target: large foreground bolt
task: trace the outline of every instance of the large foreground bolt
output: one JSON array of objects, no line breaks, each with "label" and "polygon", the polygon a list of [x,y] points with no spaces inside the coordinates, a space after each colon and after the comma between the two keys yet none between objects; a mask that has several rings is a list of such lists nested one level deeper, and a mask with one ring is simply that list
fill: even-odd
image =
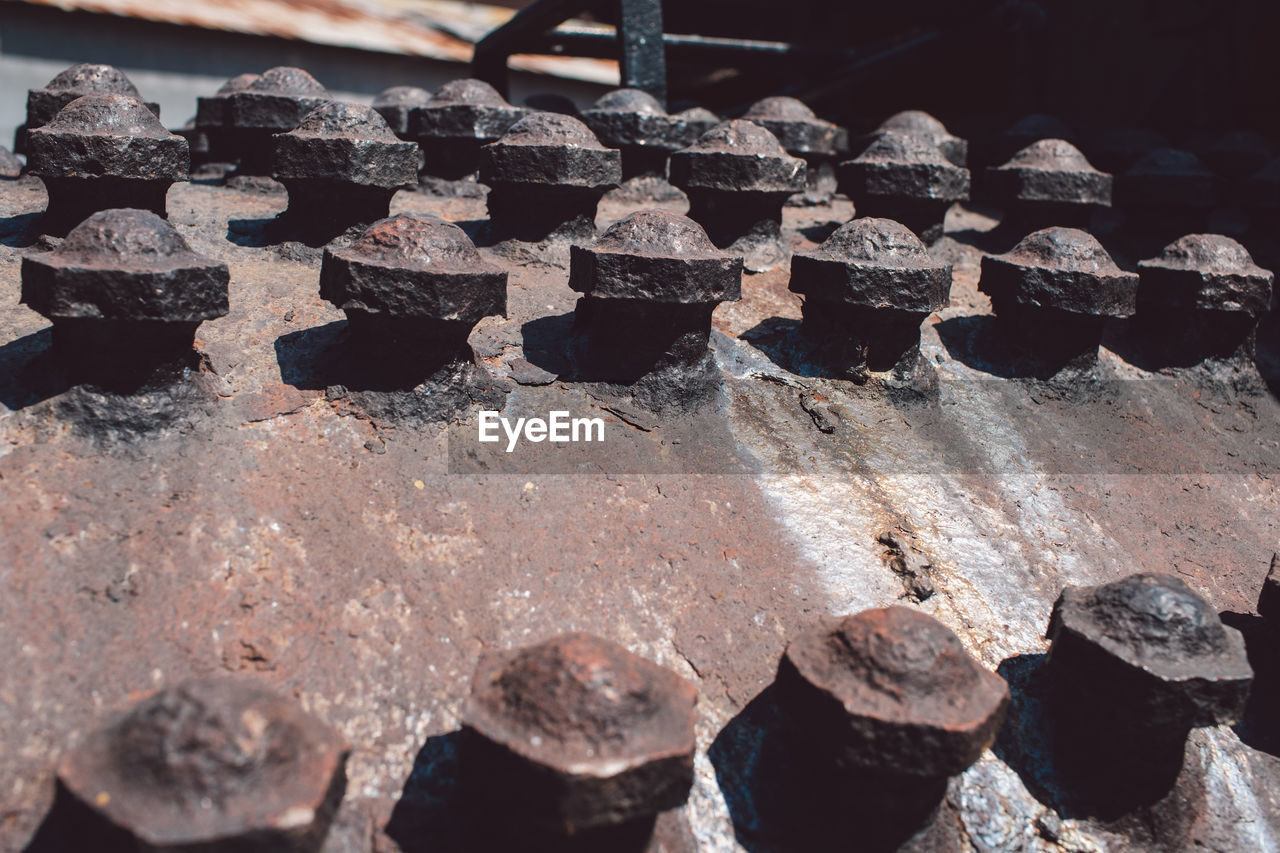
[{"label": "large foreground bolt", "polygon": [[1140,262],[1136,322],[1149,343],[1158,347],[1172,364],[1191,365],[1209,358],[1253,360],[1256,325],[1270,305],[1274,274],[1257,266],[1246,249],[1233,239],[1219,235],[1192,234],[1166,246],[1158,257]]},{"label": "large foreground bolt", "polygon": [[926,316],[949,305],[952,266],[932,259],[923,243],[902,224],[886,219],[860,218],[844,224],[815,250],[797,253],[792,259],[790,290],[804,295],[803,324],[806,334],[822,344],[821,353],[841,375],[864,382],[869,371],[893,371],[902,376],[911,373],[919,362],[920,326]]},{"label": "large foreground bolt", "polygon": [[157,851],[217,850],[232,853],[269,850],[308,853],[320,850],[345,790],[348,747],[337,732],[293,703],[250,683],[229,679],[194,680],[158,692],[91,734],[59,762],[57,776],[61,789],[94,817],[94,843],[110,849],[109,841],[121,840],[130,849]]},{"label": "large foreground bolt", "polygon": [[366,225],[388,216],[391,200],[397,190],[417,185],[418,151],[416,144],[398,139],[381,116],[369,106],[330,100],[307,115],[295,129],[274,137],[274,175],[289,191],[289,207],[279,222],[282,232],[313,244],[325,243],[355,225]]},{"label": "large foreground bolt", "polygon": [[1001,228],[1017,236],[1052,226],[1087,227],[1094,212],[1111,206],[1113,176],[1096,170],[1075,146],[1062,139],[1044,139],[1036,142],[1014,155],[1007,163],[986,172],[987,198],[1006,212]]},{"label": "large foreground bolt", "polygon": [[491,224],[497,233],[535,242],[568,224],[593,231],[597,205],[604,193],[618,185],[622,176],[620,151],[604,147],[581,121],[568,116],[551,113],[535,113],[514,124],[500,139],[481,150],[480,180],[490,187],[488,206]]},{"label": "large foreground bolt", "polygon": [[1164,795],[1182,763],[1183,745],[1191,728],[1235,722],[1241,717],[1253,677],[1241,633],[1222,624],[1215,609],[1176,577],[1162,574],[1138,574],[1101,586],[1064,589],[1052,611],[1047,636],[1052,641],[1047,668],[1051,689],[1051,712],[1058,730],[1056,750],[1065,777],[1116,811]]},{"label": "large foreground bolt", "polygon": [[41,178],[48,192],[48,206],[41,224],[47,233],[62,234],[97,210],[128,207],[144,209],[166,216],[166,194],[172,183],[188,179],[190,157],[187,141],[167,131],[141,101],[122,95],[86,95],[67,105],[51,122],[28,133],[29,172]]},{"label": "large foreground bolt", "polygon": [[1131,316],[1135,310],[1138,275],[1121,270],[1095,238],[1083,230],[1067,228],[1051,228],[1031,233],[1006,254],[983,257],[979,289],[990,297],[994,313],[1007,334],[1055,371],[1064,367],[1086,368],[1094,364],[1107,318]]},{"label": "large foreground bolt", "polygon": [[968,155],[968,144],[966,140],[952,134],[940,120],[927,112],[916,110],[907,110],[895,114],[882,122],[874,132],[863,138],[862,145],[863,150],[880,135],[888,133],[923,136],[939,147],[950,162],[959,167],[966,167]]},{"label": "large foreground bolt", "polygon": [[1196,156],[1190,152],[1163,148],[1153,150],[1140,159],[1115,181],[1115,205],[1126,214],[1125,227],[1133,231],[1157,234],[1169,239],[1176,235],[1202,231],[1209,212],[1218,202],[1218,181]]},{"label": "large foreground bolt", "polygon": [[634,213],[611,226],[592,247],[571,246],[569,287],[583,294],[575,310],[574,327],[580,345],[577,357],[579,377],[631,385],[648,376],[658,385],[659,397],[680,402],[700,401],[714,384],[715,369],[708,347],[712,314],[718,302],[740,300],[742,260],[717,249],[697,222],[669,212],[653,210]]},{"label": "large foreground bolt", "polygon": [[[142,101],[142,96],[126,75],[112,66],[97,64],[76,64],[58,74],[43,89],[34,89],[28,91],[26,123],[19,129],[15,139],[15,152],[26,154],[26,133],[49,123],[63,107],[80,97],[92,94],[118,94]],[[147,102],[145,106],[159,119],[160,112],[159,104]]]},{"label": "large foreground bolt", "polygon": [[325,249],[320,278],[320,296],[346,312],[355,348],[354,357],[375,365],[382,379],[399,378],[399,385],[413,387],[445,366],[474,360],[466,339],[477,322],[489,315],[505,315],[507,273],[483,260],[466,234],[457,226],[431,216],[402,214],[374,223],[350,246]]},{"label": "large foreground bolt", "polygon": [[583,120],[603,144],[621,151],[624,180],[648,174],[665,177],[668,156],[673,152],[691,145],[704,133],[719,123],[719,119],[708,111],[696,108],[671,116],[653,96],[641,90],[625,88],[608,92],[582,113]]},{"label": "large foreground bolt", "polygon": [[804,159],[807,165],[806,180],[810,196],[816,201],[830,196],[836,189],[834,164],[839,156],[847,154],[849,147],[847,130],[832,123],[818,118],[808,106],[795,98],[777,96],[761,99],[748,109],[743,118],[761,125],[774,135],[787,153]]},{"label": "large foreground bolt", "polygon": [[395,86],[384,90],[375,97],[372,103],[373,109],[381,115],[395,134],[402,139],[411,139],[409,132],[409,117],[412,110],[428,103],[431,98],[431,93],[424,89],[412,86]]},{"label": "large foreground bolt", "polygon": [[892,219],[902,223],[927,243],[933,243],[942,236],[945,214],[953,203],[969,199],[970,172],[949,162],[936,143],[923,136],[886,133],[877,137],[858,157],[840,164],[838,171],[840,187],[854,202],[858,216]]},{"label": "large foreground bolt", "polygon": [[480,169],[480,148],[498,140],[520,120],[527,115],[529,111],[510,105],[490,84],[474,79],[461,79],[447,83],[434,92],[427,102],[410,110],[408,122],[408,137],[419,142],[424,152],[424,173],[450,180],[463,179]]},{"label": "large foreground bolt", "polygon": [[237,174],[251,176],[267,176],[271,174],[273,151],[272,136],[292,130],[311,112],[332,99],[326,90],[307,72],[298,68],[282,66],[269,69],[245,88],[227,94],[224,112],[225,134],[231,151],[239,162]]},{"label": "large foreground bolt", "polygon": [[716,246],[727,248],[762,224],[777,232],[781,225],[782,207],[787,198],[805,188],[806,165],[802,159],[788,155],[772,133],[752,121],[734,120],[718,125],[701,136],[696,143],[671,155],[669,168],[671,182],[685,191],[690,200],[690,217],[702,225]]},{"label": "large foreground bolt", "polygon": [[204,153],[204,162],[232,162],[236,157],[233,142],[228,136],[227,102],[232,94],[249,90],[262,76],[254,73],[245,73],[229,79],[211,96],[197,96],[197,109],[192,129],[205,137],[207,149]]},{"label": "large foreground bolt", "polygon": [[53,348],[76,369],[92,377],[136,374],[170,362],[181,362],[189,356],[198,324],[228,313],[229,267],[195,253],[169,223],[149,211],[123,209],[98,212],[76,227],[52,253],[29,255],[23,259],[21,301],[53,322]]},{"label": "large foreground bolt", "polygon": [[525,831],[544,827],[565,837],[651,819],[658,813],[684,804],[693,782],[696,689],[684,679],[608,641],[584,634],[568,634],[522,650],[487,655],[480,661],[463,714],[463,738],[458,754],[466,794],[489,814],[501,814]]}]

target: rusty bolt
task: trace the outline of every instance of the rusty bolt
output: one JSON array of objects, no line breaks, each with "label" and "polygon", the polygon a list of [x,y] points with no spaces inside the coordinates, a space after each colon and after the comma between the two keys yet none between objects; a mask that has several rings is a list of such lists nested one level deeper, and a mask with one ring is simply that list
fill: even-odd
[{"label": "rusty bolt", "polygon": [[64,357],[96,374],[148,366],[189,355],[197,326],[202,322],[228,313],[229,267],[195,253],[169,223],[148,211],[119,209],[96,213],[75,228],[54,251],[23,258],[21,301],[53,322],[53,345]]},{"label": "rusty bolt", "polygon": [[1168,148],[1154,149],[1139,160],[1115,181],[1115,204],[1129,216],[1126,225],[1133,230],[1172,235],[1204,230],[1207,213],[1218,201],[1218,183],[1215,177],[1193,153]]},{"label": "rusty bolt", "polygon": [[639,89],[624,88],[607,93],[582,113],[582,118],[603,144],[621,151],[624,180],[646,174],[665,176],[667,159],[672,152],[690,145],[720,120],[706,110],[691,110],[671,116],[653,96]]},{"label": "rusty bolt", "polygon": [[838,172],[841,189],[852,198],[859,216],[891,219],[902,223],[928,244],[941,238],[945,213],[953,203],[969,199],[970,173],[948,161],[937,144],[924,136],[884,133],[877,137],[858,157],[840,164]]},{"label": "rusty bolt", "polygon": [[561,226],[576,222],[580,227],[593,228],[597,204],[606,191],[617,186],[621,179],[621,158],[619,150],[604,147],[584,123],[572,117],[553,113],[534,113],[514,124],[500,139],[481,149],[480,180],[491,188],[488,203],[491,224],[497,232],[526,240],[541,240]]},{"label": "rusty bolt", "polygon": [[29,172],[41,178],[49,194],[48,206],[41,226],[49,233],[62,234],[97,210],[126,207],[146,209],[162,216],[166,214],[166,193],[174,182],[188,180],[189,152],[186,140],[166,130],[142,102],[124,95],[85,95],[66,106],[51,122],[29,133]]},{"label": "rusty bolt", "polygon": [[267,176],[271,174],[273,149],[272,138],[275,134],[287,132],[297,127],[308,114],[332,99],[327,91],[310,74],[299,68],[282,66],[269,69],[245,88],[227,94],[223,113],[226,136],[231,151],[238,160],[238,175]]},{"label": "rusty bolt", "polygon": [[1221,235],[1192,234],[1166,246],[1158,257],[1140,262],[1136,320],[1149,337],[1179,351],[1179,364],[1194,364],[1210,357],[1229,358],[1236,355],[1252,361],[1254,332],[1260,317],[1270,306],[1274,275],[1256,265],[1247,250],[1235,240]]},{"label": "rusty bolt", "polygon": [[1029,234],[1008,253],[983,257],[979,289],[991,297],[992,307],[1003,328],[1056,370],[1066,366],[1085,368],[1094,364],[1106,319],[1133,315],[1139,276],[1121,270],[1094,237],[1081,229],[1049,228]]},{"label": "rusty bolt", "polygon": [[527,115],[529,111],[510,105],[490,84],[474,79],[460,79],[445,84],[435,91],[427,102],[410,110],[408,121],[408,137],[417,140],[424,152],[424,171],[433,176],[450,180],[462,179],[477,172],[480,166],[480,151],[483,146],[497,141],[521,119]]},{"label": "rusty bolt", "polygon": [[1000,223],[1020,235],[1056,225],[1086,228],[1093,213],[1111,205],[1112,176],[1096,170],[1075,146],[1062,139],[1043,139],[1018,152],[1005,164],[987,171],[986,180],[988,197],[1005,211],[1007,217]]},{"label": "rusty bolt", "polygon": [[372,103],[373,109],[381,115],[395,134],[402,139],[409,139],[409,116],[412,109],[428,104],[432,94],[424,89],[412,86],[396,86],[385,89],[376,96]]},{"label": "rusty bolt", "polygon": [[22,174],[23,166],[21,159],[7,148],[0,146],[0,179],[10,180],[19,178]]},{"label": "rusty bolt", "polygon": [[703,226],[716,246],[727,248],[762,223],[768,223],[775,231],[780,227],[783,204],[787,198],[805,188],[806,165],[802,159],[788,155],[773,134],[754,122],[739,119],[722,123],[703,134],[696,143],[670,155],[670,181],[685,191],[690,200],[690,217]]},{"label": "rusty bolt", "polygon": [[[126,75],[112,66],[97,64],[76,64],[55,76],[44,88],[28,90],[26,125],[20,128],[15,140],[15,152],[22,154],[27,153],[25,133],[49,123],[63,107],[82,96],[92,94],[115,94],[127,96],[142,101],[142,96]],[[145,106],[158,118],[160,114],[159,104],[147,102]]]},{"label": "rusty bolt", "polygon": [[902,224],[886,219],[858,218],[840,227],[815,250],[797,253],[792,259],[790,290],[804,296],[803,321],[806,333],[823,344],[823,354],[834,360],[838,371],[853,378],[863,378],[868,370],[908,373],[919,363],[920,326],[926,316],[949,305],[952,266],[932,259],[923,243]]},{"label": "rusty bolt", "polygon": [[776,681],[778,704],[807,741],[837,765],[857,771],[930,779],[958,775],[975,762],[994,740],[1011,696],[1006,682],[971,659],[954,633],[932,618],[912,608],[894,607],[864,611],[789,641],[779,666]]},{"label": "rusty bolt", "polygon": [[588,378],[632,384],[643,376],[674,372],[679,376],[665,384],[694,400],[696,390],[712,386],[714,367],[708,348],[712,313],[719,302],[740,300],[742,261],[716,248],[696,221],[667,211],[651,210],[634,213],[614,224],[591,247],[571,246],[570,287],[583,294],[575,312],[575,331],[582,346],[579,361]]},{"label": "rusty bolt", "polygon": [[1268,574],[1265,579],[1257,604],[1258,615],[1280,628],[1280,553],[1273,553]]},{"label": "rusty bolt", "polygon": [[[204,162],[231,162],[236,155],[227,134],[228,121],[226,114],[227,102],[231,95],[247,90],[259,80],[261,75],[250,73],[245,73],[229,79],[211,96],[197,96],[197,108],[193,129],[207,140],[207,150],[204,156]],[[193,147],[193,164],[195,159]]]},{"label": "rusty bolt", "polygon": [[353,226],[372,223],[389,215],[390,202],[397,190],[417,185],[418,151],[416,144],[397,139],[382,117],[369,106],[330,100],[308,114],[295,129],[274,138],[274,175],[289,191],[289,208],[279,222],[283,231],[311,243],[324,243]]},{"label": "rusty bolt", "polygon": [[895,114],[882,122],[874,132],[863,138],[861,145],[863,150],[877,137],[884,133],[898,133],[925,137],[939,147],[950,162],[959,167],[966,167],[968,155],[968,144],[966,140],[952,134],[940,120],[927,112],[916,110],[907,110]]},{"label": "rusty bolt", "polygon": [[1078,137],[1072,127],[1058,117],[1047,114],[1036,113],[1023,116],[1005,129],[997,138],[989,150],[993,160],[983,165],[991,166],[1005,162],[1017,152],[1042,139],[1064,139],[1074,143]]},{"label": "rusty bolt", "polygon": [[1108,128],[1089,135],[1086,148],[1090,160],[1097,168],[1114,175],[1122,174],[1151,151],[1169,146],[1169,140],[1157,132],[1133,128]]},{"label": "rusty bolt", "polygon": [[807,164],[806,179],[809,194],[814,202],[830,197],[836,188],[834,165],[838,156],[847,154],[849,147],[848,133],[845,129],[817,117],[807,105],[794,98],[778,96],[764,98],[751,106],[742,117],[769,130],[777,139],[787,153],[805,159]]},{"label": "rusty bolt", "polygon": [[123,831],[137,850],[160,851],[319,851],[345,790],[348,748],[338,733],[291,702],[249,683],[231,679],[192,680],[158,692],[94,732],[60,760],[56,776],[62,788],[92,814],[106,837]]},{"label": "rusty bolt", "polygon": [[683,805],[692,787],[697,690],[677,675],[603,639],[576,632],[513,652],[489,654],[480,661],[463,714],[463,737],[459,757],[463,783],[472,798],[570,835],[641,819]]}]

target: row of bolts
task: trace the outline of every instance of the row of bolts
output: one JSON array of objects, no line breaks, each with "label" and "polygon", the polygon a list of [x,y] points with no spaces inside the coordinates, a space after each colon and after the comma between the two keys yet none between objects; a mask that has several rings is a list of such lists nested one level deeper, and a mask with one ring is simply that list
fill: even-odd
[{"label": "row of bolts", "polygon": [[[970,656],[954,632],[914,608],[895,606],[860,612],[791,638],[782,654],[768,700],[780,724],[763,743],[743,746],[761,762],[758,773],[783,773],[753,805],[763,820],[803,814],[808,828],[789,826],[791,849],[808,849],[794,833],[844,832],[851,816],[866,850],[916,832],[936,815],[949,778],[964,772],[994,743],[1010,707],[1010,685]],[[594,635],[577,633],[481,657],[462,714],[455,768],[465,806],[484,816],[476,832],[510,832],[523,849],[576,849],[630,849],[605,843],[620,832],[649,833],[657,813],[683,805],[694,781],[696,688],[677,674]],[[119,837],[123,849],[171,850],[320,849],[344,792],[348,746],[341,734],[292,703],[244,679],[196,679],[155,693],[90,734],[59,760],[56,806],[100,843]],[[1157,772],[1170,757],[1175,778],[1190,729],[1233,722],[1241,717],[1254,677],[1240,632],[1224,624],[1209,604],[1173,574],[1137,574],[1102,586],[1065,588],[1049,619],[1046,672],[1049,716],[1062,732],[1057,756],[1065,780],[1077,772],[1099,797],[1121,800],[1154,783],[1157,798],[1173,781]],[[1280,578],[1274,561],[1258,606],[1273,634],[1280,626]]]},{"label": "row of bolts", "polygon": [[[277,221],[277,235],[319,242],[367,225],[350,247],[334,241],[326,252],[320,290],[376,341],[422,341],[424,331],[442,335],[432,354],[457,354],[475,321],[505,311],[504,274],[485,264],[461,230],[426,217],[387,217],[392,194],[417,183],[420,167],[452,177],[475,175],[488,186],[489,225],[500,234],[535,241],[570,223],[592,223],[600,197],[627,176],[665,172],[690,198],[690,217],[641,210],[574,250],[570,284],[584,294],[578,314],[605,363],[595,367],[601,378],[632,377],[662,359],[664,344],[694,336],[704,351],[715,304],[740,298],[740,241],[762,231],[779,234],[783,203],[832,170],[849,136],[792,99],[766,98],[739,120],[723,122],[700,108],[670,115],[642,91],[617,90],[577,117],[515,108],[479,80],[453,81],[432,95],[406,86],[388,90],[370,107],[335,100],[304,70],[283,67],[235,78],[200,104],[186,139],[168,132],[122,73],[108,66],[79,65],[29,95],[27,124],[19,135],[29,166],[49,190],[43,230],[70,234],[55,251],[24,259],[22,300],[51,320],[62,351],[91,354],[98,345],[151,354],[189,346],[198,323],[227,313],[227,267],[195,255],[163,219],[168,186],[187,177],[193,154],[237,160],[238,175],[273,174],[289,191],[290,207]],[[1252,356],[1255,325],[1270,305],[1272,278],[1235,239],[1190,233],[1139,265],[1140,275],[1121,270],[1097,240],[1077,225],[1110,200],[1112,183],[1065,140],[1047,139],[1028,144],[984,182],[1009,202],[1004,228],[1037,228],[1007,253],[984,257],[981,284],[1010,337],[1053,368],[1092,364],[1108,319],[1133,316],[1156,337],[1176,341],[1186,365],[1211,357]],[[948,206],[969,196],[968,146],[925,113],[901,113],[864,140],[865,151],[834,169],[859,214],[815,249],[793,257],[790,289],[804,296],[804,326],[837,376],[860,379],[870,371],[909,373],[919,362],[919,324],[949,303],[951,266],[930,257],[925,240],[937,239]],[[1157,148],[1125,174],[1148,223],[1201,223],[1213,176],[1177,152]],[[129,253],[148,253],[144,271]],[[100,286],[114,274],[128,286]],[[400,248],[385,251],[392,232]],[[181,300],[164,290],[185,287]]]}]

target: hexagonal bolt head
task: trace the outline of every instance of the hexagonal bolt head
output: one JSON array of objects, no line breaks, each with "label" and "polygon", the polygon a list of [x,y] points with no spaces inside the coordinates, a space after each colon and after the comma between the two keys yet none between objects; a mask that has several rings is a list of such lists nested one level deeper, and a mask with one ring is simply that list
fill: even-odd
[{"label": "hexagonal bolt head", "polygon": [[874,132],[863,137],[856,148],[858,154],[863,151],[881,135],[888,133],[923,136],[939,148],[950,162],[959,167],[963,168],[967,166],[968,152],[968,142],[964,139],[953,135],[939,119],[926,112],[918,110],[907,110],[895,114],[881,123]]},{"label": "hexagonal bolt head", "polygon": [[463,714],[463,736],[459,756],[463,788],[478,804],[569,835],[627,823],[682,805],[691,790],[695,749],[695,688],[679,676],[605,640],[585,634],[568,634],[522,650],[486,655],[479,664]]},{"label": "hexagonal bolt head", "polygon": [[53,252],[25,256],[22,263],[22,302],[52,321],[55,352],[95,373],[146,367],[189,354],[198,324],[228,313],[229,270],[226,265],[196,254],[170,224],[149,211],[119,209],[96,213],[75,228]]},{"label": "hexagonal bolt head", "polygon": [[1252,358],[1254,333],[1259,318],[1270,306],[1274,274],[1257,266],[1246,249],[1233,239],[1220,235],[1195,234],[1186,236],[1165,247],[1158,257],[1139,262],[1136,324],[1142,334],[1181,352],[1177,362],[1191,365],[1209,358]]},{"label": "hexagonal bolt head", "polygon": [[689,216],[703,226],[715,245],[725,249],[763,222],[780,227],[782,206],[788,197],[804,190],[807,170],[804,160],[787,154],[773,134],[755,122],[739,119],[722,123],[704,134],[696,143],[670,155],[670,181],[686,192],[690,200]]},{"label": "hexagonal bolt head", "polygon": [[[466,234],[458,227],[432,216],[401,214],[374,223],[350,246],[325,249],[320,276],[320,296],[345,312],[358,344],[377,360],[391,356],[386,368],[432,372],[446,361],[463,360],[470,352],[466,339],[478,321],[489,315],[505,315],[507,273],[483,260]],[[398,365],[394,361],[413,361]]]},{"label": "hexagonal bolt head", "polygon": [[653,96],[639,89],[623,88],[604,94],[592,107],[582,111],[582,119],[604,145],[619,149],[622,154],[623,178],[627,179],[646,174],[665,176],[667,159],[671,152],[691,145],[704,133],[720,121],[708,111],[695,109],[671,116]]},{"label": "hexagonal bolt head", "polygon": [[480,167],[480,149],[485,145],[497,141],[520,120],[530,114],[528,110],[512,106],[489,84],[479,80],[467,78],[446,83],[434,92],[426,103],[409,109],[407,137],[418,141],[424,152],[423,173],[448,180],[458,180],[474,175]]},{"label": "hexagonal bolt head", "polygon": [[[80,97],[92,94],[119,94],[142,101],[142,96],[126,75],[112,66],[97,64],[76,64],[59,73],[44,88],[29,90],[28,94],[26,123],[18,132],[15,138],[15,152],[22,154],[27,153],[26,133],[50,122],[63,107]],[[160,115],[159,104],[146,101],[145,105],[158,119]]]},{"label": "hexagonal bolt head", "polygon": [[743,114],[742,118],[758,124],[774,135],[787,153],[803,157],[811,162],[833,158],[842,153],[847,152],[849,147],[847,131],[832,123],[819,118],[808,106],[798,99],[782,96],[766,97],[755,103]]},{"label": "hexagonal bolt head", "polygon": [[175,181],[187,181],[190,158],[187,140],[167,131],[141,102],[125,95],[86,95],[68,104],[50,123],[29,133],[29,172],[43,179],[50,199],[41,226],[46,233],[63,234],[95,211],[117,208],[141,208],[166,216],[166,192]]},{"label": "hexagonal bolt head", "polygon": [[271,136],[293,130],[308,114],[332,99],[327,90],[308,73],[300,68],[282,66],[269,69],[246,87],[227,94],[223,109],[223,124],[229,151],[239,162],[237,173],[243,175],[267,176],[271,175],[274,147]]},{"label": "hexagonal bolt head", "polygon": [[229,679],[193,680],[158,692],[89,736],[60,760],[57,773],[60,786],[99,821],[102,839],[123,835],[138,849],[170,852],[213,848],[222,851],[319,851],[343,795],[348,747],[333,729],[283,698],[244,681]]},{"label": "hexagonal bolt head", "polygon": [[936,779],[957,775],[974,763],[993,741],[1011,697],[1006,682],[974,661],[951,631],[924,613],[905,607],[888,607],[846,617],[835,624],[799,636],[788,643],[777,673],[778,705],[803,738],[835,767],[849,773]]},{"label": "hexagonal bolt head", "polygon": [[1018,152],[1008,162],[987,171],[986,182],[988,198],[1004,210],[1007,217],[1000,223],[1020,234],[1054,226],[1086,227],[1092,214],[1100,209],[1110,207],[1112,195],[1112,176],[1096,170],[1075,146],[1061,139],[1044,139],[1036,142]]},{"label": "hexagonal bolt head", "polygon": [[[206,139],[206,150],[201,153],[200,162],[232,162],[237,157],[226,130],[229,123],[226,115],[228,98],[235,93],[245,91],[261,79],[261,75],[254,73],[245,73],[229,79],[211,96],[197,96],[197,109],[193,124],[194,130]],[[193,149],[193,165],[197,164],[196,153]]]},{"label": "hexagonal bolt head", "polygon": [[418,152],[415,143],[398,140],[383,118],[369,106],[330,100],[308,114],[294,130],[274,136],[273,175],[289,190],[289,208],[278,222],[280,235],[291,235],[312,243],[325,243],[355,225],[366,225],[388,216],[390,203],[396,191],[417,185]]},{"label": "hexagonal bolt head", "polygon": [[382,91],[373,99],[372,106],[386,121],[388,125],[397,136],[403,139],[409,139],[409,115],[412,109],[426,105],[431,99],[431,93],[424,89],[412,86],[395,86]]},{"label": "hexagonal bolt head", "polygon": [[1029,234],[1008,254],[983,257],[979,289],[991,297],[993,310],[1006,334],[1011,335],[1054,369],[1069,367],[1085,368],[1094,364],[1106,319],[1131,316],[1135,311],[1138,275],[1120,270],[1102,246],[1087,232],[1069,228],[1049,228]]},{"label": "hexagonal bolt head", "polygon": [[652,210],[633,213],[610,227],[592,247],[571,246],[569,287],[584,294],[575,311],[575,330],[580,346],[581,369],[591,378],[630,384],[647,375],[662,371],[684,372],[704,369],[710,357],[708,346],[712,313],[719,302],[740,300],[743,261],[716,248],[696,221],[666,211]]},{"label": "hexagonal bolt head", "polygon": [[525,240],[541,240],[558,228],[576,221],[584,228],[592,229],[597,205],[604,193],[618,185],[622,176],[620,151],[604,147],[585,124],[572,117],[551,113],[535,113],[518,121],[497,141],[481,148],[480,180],[491,188],[488,201],[491,226],[499,233]]},{"label": "hexagonal bolt head", "polygon": [[905,225],[885,219],[858,218],[840,227],[816,250],[798,253],[792,258],[790,290],[805,297],[803,312],[805,333],[823,344],[822,352],[842,375],[865,380],[867,370],[907,374],[919,361],[920,325],[929,314],[948,306],[953,267],[932,259],[923,243]]},{"label": "hexagonal bolt head", "polygon": [[877,137],[858,157],[840,164],[837,170],[840,188],[853,199],[858,216],[890,219],[903,223],[928,245],[941,237],[945,213],[953,203],[969,199],[970,172],[949,162],[936,143],[924,136],[884,133]]}]

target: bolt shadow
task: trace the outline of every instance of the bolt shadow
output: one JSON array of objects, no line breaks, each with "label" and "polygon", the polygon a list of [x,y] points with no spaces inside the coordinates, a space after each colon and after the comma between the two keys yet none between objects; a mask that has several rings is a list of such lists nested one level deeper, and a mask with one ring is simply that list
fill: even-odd
[{"label": "bolt shadow", "polygon": [[104,853],[131,853],[138,848],[128,833],[101,820],[86,806],[70,794],[59,781],[56,785],[53,803],[28,845],[23,849],[23,853],[64,853],[71,850],[92,850]]},{"label": "bolt shadow", "polygon": [[228,241],[238,246],[252,248],[262,248],[272,244],[271,225],[276,221],[275,217],[257,219],[237,219],[229,221],[226,236]]},{"label": "bolt shadow", "polygon": [[1009,340],[996,317],[992,315],[971,315],[943,320],[935,326],[942,343],[950,357],[975,370],[1000,378],[1050,380],[1062,371],[1064,365],[1047,362]]},{"label": "bolt shadow", "polygon": [[1233,727],[1242,742],[1251,748],[1280,757],[1280,683],[1280,638],[1273,626],[1268,626],[1261,616],[1225,611],[1220,614],[1223,623],[1240,631],[1244,638],[1249,662],[1254,671],[1254,679],[1242,719]]},{"label": "bolt shadow", "polygon": [[0,220],[0,244],[14,248],[21,248],[33,245],[39,237],[39,230],[37,226],[44,213],[36,212],[12,216]]},{"label": "bolt shadow", "polygon": [[521,328],[524,356],[531,364],[557,376],[573,375],[573,365],[569,352],[569,348],[575,317],[574,311],[559,315],[538,317],[523,324]]},{"label": "bolt shadow", "polygon": [[41,402],[69,390],[73,384],[52,353],[52,328],[48,327],[0,346],[0,403],[13,412]]},{"label": "bolt shadow", "polygon": [[779,317],[769,317],[742,333],[739,337],[760,351],[772,362],[792,374],[807,378],[846,378],[823,368],[823,345],[804,335],[801,320]]}]

